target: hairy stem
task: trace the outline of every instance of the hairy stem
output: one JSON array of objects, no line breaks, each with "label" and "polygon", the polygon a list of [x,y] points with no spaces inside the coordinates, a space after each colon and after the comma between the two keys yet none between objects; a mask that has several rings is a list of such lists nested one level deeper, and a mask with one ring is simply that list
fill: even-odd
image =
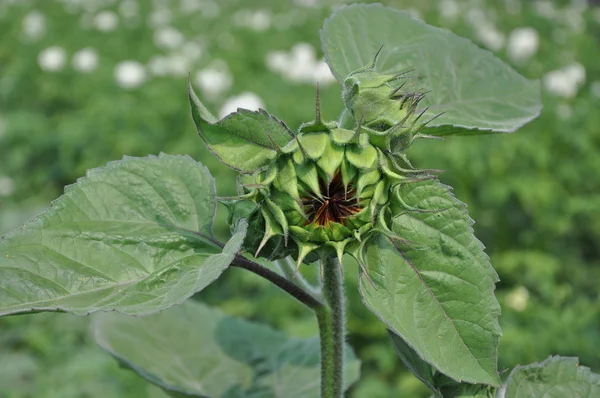
[{"label": "hairy stem", "polygon": [[343,281],[339,262],[335,259],[322,260],[323,274],[323,293],[327,306],[316,310],[320,333],[321,355],[321,398],[343,398],[343,377],[344,355],[345,326]]},{"label": "hairy stem", "polygon": [[297,272],[296,266],[294,262],[291,257],[287,257],[287,258],[279,260],[275,260],[274,262],[286,278],[310,293],[316,298],[321,299],[321,294],[320,289],[314,286],[304,278],[300,272]]},{"label": "hairy stem", "polygon": [[325,307],[321,301],[313,296],[312,294],[283,277],[267,268],[240,255],[237,255],[230,266],[246,269],[268,280],[280,288],[288,293],[299,301],[317,312]]},{"label": "hairy stem", "polygon": [[[263,266],[248,259],[239,254],[234,259],[231,266],[248,270],[268,280],[291,295],[299,301],[315,311],[324,307],[320,296],[308,282],[302,278],[306,285],[299,286],[287,279]],[[186,231],[194,234],[204,239],[208,242],[222,249],[226,245],[213,237],[200,232],[184,229]]]}]

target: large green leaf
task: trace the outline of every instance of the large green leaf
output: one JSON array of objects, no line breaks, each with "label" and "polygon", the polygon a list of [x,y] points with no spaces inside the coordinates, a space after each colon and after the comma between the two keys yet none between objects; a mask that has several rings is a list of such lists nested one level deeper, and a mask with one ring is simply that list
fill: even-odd
[{"label": "large green leaf", "polygon": [[397,354],[410,371],[434,393],[435,398],[442,398],[441,392],[436,386],[434,378],[435,370],[416,353],[404,340],[391,330],[387,330],[391,339]]},{"label": "large green leaf", "polygon": [[398,355],[411,372],[433,392],[433,398],[491,398],[496,396],[496,388],[485,385],[479,384],[459,383],[436,371],[415,352],[405,341],[392,331],[388,329],[388,332]]},{"label": "large green leaf", "polygon": [[592,373],[589,368],[579,365],[577,358],[552,356],[542,362],[524,366],[517,366],[511,373],[507,381],[505,398],[564,398],[568,397],[587,398],[600,397],[600,374]]},{"label": "large green leaf", "polygon": [[246,225],[242,224],[223,250],[210,243],[205,237],[212,234],[212,222],[216,206],[214,181],[207,168],[188,157],[162,154],[158,157],[127,158],[90,171],[75,184],[67,187],[64,195],[54,202],[50,209],[21,228],[3,237],[0,243],[0,315],[40,311],[63,311],[85,314],[99,310],[114,310],[133,315],[148,314],[177,304],[214,281],[232,261],[244,238]]},{"label": "large green leaf", "polygon": [[256,112],[244,109],[240,109],[220,120],[211,115],[206,108],[200,101],[190,84],[189,89],[189,98],[193,117],[198,133],[210,150],[226,165],[241,172],[251,173],[271,162],[277,155],[278,151],[292,140],[293,135],[284,123],[262,109]]},{"label": "large green leaf", "polygon": [[465,206],[455,198],[447,187],[434,180],[403,184],[399,193],[405,204],[397,203],[393,208],[392,233],[378,233],[373,235],[366,244],[362,259],[369,272],[370,280],[363,274],[360,278],[360,289],[364,303],[422,358],[443,373],[457,381],[497,385],[501,384],[496,370],[498,338],[501,333],[498,321],[500,307],[494,295],[495,283],[498,279],[480,242],[474,236]]},{"label": "large green leaf", "polygon": [[[94,333],[97,342],[119,360],[150,381],[168,390],[196,396],[216,398],[313,398],[319,396],[320,386],[320,350],[318,338],[303,339],[291,338],[266,326],[227,316],[198,302],[188,301],[182,305],[157,314],[141,318],[128,317],[112,313],[98,314],[94,321]],[[346,388],[359,378],[359,362],[348,346],[345,372]]]},{"label": "large green leaf", "polygon": [[327,20],[321,32],[321,40],[326,59],[337,80],[342,83],[349,73],[370,63],[381,46],[384,46],[376,66],[379,71],[385,73],[395,73],[412,69],[422,78],[412,83],[411,87],[430,91],[420,105],[429,109],[425,114],[424,119],[446,112],[428,125],[427,133],[440,135],[479,133],[467,129],[477,129],[489,132],[512,132],[539,115],[541,108],[539,82],[527,80],[487,51],[481,49],[468,40],[459,37],[448,31],[430,26],[406,13],[377,4],[367,5],[360,4],[343,7]]}]

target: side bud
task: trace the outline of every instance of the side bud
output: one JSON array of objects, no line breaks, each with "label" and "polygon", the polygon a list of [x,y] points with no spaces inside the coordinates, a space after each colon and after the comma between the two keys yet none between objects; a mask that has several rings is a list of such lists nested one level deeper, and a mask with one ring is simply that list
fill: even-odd
[{"label": "side bud", "polygon": [[375,69],[381,48],[370,64],[351,73],[344,81],[343,98],[346,107],[345,116],[354,119],[354,124],[359,126],[371,136],[371,142],[381,149],[396,152],[402,152],[412,143],[422,125],[416,124],[422,114],[417,114],[418,105],[426,95],[418,89],[412,90],[408,80],[416,78],[410,75],[410,71],[394,74],[382,74]]}]

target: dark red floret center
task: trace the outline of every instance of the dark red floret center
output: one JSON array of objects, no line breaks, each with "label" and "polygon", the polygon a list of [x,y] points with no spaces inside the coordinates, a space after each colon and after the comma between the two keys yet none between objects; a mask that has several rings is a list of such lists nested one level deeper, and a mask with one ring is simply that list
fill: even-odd
[{"label": "dark red floret center", "polygon": [[319,185],[321,192],[321,198],[316,195],[302,198],[302,203],[307,219],[306,225],[313,222],[318,225],[326,225],[331,222],[343,223],[345,219],[361,210],[356,194],[356,190],[351,183],[345,188],[339,170],[328,184],[324,179],[319,178]]}]

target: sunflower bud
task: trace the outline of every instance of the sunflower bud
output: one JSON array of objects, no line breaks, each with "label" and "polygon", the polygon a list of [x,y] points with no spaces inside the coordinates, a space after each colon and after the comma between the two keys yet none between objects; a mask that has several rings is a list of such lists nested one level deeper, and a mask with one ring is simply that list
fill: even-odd
[{"label": "sunflower bud", "polygon": [[370,142],[370,135],[359,129],[349,130],[338,127],[335,122],[327,123],[316,121],[301,127],[293,140],[279,150],[279,154],[271,164],[252,174],[241,175],[239,180],[240,196],[226,203],[230,209],[230,218],[248,218],[250,228],[244,247],[256,255],[276,259],[292,255],[299,264],[330,256],[341,256],[366,238],[378,223],[379,218],[385,216],[389,197],[396,185],[408,179],[383,151]]},{"label": "sunflower bud", "polygon": [[[397,214],[402,208],[415,211],[405,204],[400,194],[400,184],[430,178],[429,171],[413,169],[401,150],[410,144],[414,128],[404,122],[412,117],[414,105],[406,109],[394,96],[399,92],[390,85],[397,78],[376,73],[374,65],[357,71],[347,79],[346,104],[350,112],[361,115],[352,129],[342,128],[335,122],[321,121],[318,92],[315,121],[305,124],[295,133],[275,117],[262,110],[256,112],[240,109],[219,121],[207,111],[190,86],[189,95],[193,118],[200,135],[210,150],[226,165],[240,172],[238,179],[238,196],[220,199],[230,210],[228,222],[232,226],[242,219],[248,221],[248,232],[244,242],[244,248],[257,256],[278,259],[293,256],[299,264],[337,256],[340,260],[344,253],[351,253],[362,265],[360,253],[373,232],[381,232],[393,237],[394,233],[389,228],[392,213]],[[382,130],[382,120],[392,126]],[[371,107],[368,101],[375,101],[376,105]]]},{"label": "sunflower bud", "polygon": [[361,125],[363,130],[370,135],[372,144],[384,150],[395,152],[403,152],[413,141],[418,131],[423,125],[416,124],[422,114],[416,114],[419,103],[426,96],[422,91],[412,88],[410,82],[416,76],[411,76],[409,71],[396,74],[382,74],[376,70],[376,65],[381,49],[370,64],[351,73],[344,81],[343,99],[345,103],[346,109],[357,125]]}]

